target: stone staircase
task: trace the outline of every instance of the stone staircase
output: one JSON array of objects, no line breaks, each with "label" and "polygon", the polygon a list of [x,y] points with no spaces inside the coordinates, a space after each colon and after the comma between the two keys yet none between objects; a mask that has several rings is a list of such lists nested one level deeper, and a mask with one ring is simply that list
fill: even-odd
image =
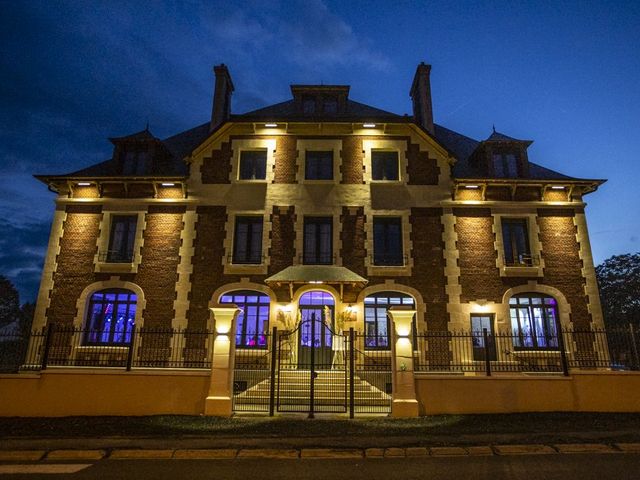
[{"label": "stone staircase", "polygon": [[[349,379],[345,371],[335,370],[317,370],[314,385],[314,406],[316,412],[343,412],[348,410],[349,400]],[[278,411],[296,411],[305,412],[309,410],[310,392],[310,370],[302,370],[292,369],[279,371],[276,377],[275,398],[276,407]],[[367,410],[384,413],[390,406],[391,396],[360,377],[356,375],[354,379],[354,404],[357,411]],[[271,382],[268,378],[257,383],[235,396],[234,402],[237,407],[248,406],[254,403],[262,405],[268,405],[270,396]],[[390,380],[390,371],[388,375]]]}]

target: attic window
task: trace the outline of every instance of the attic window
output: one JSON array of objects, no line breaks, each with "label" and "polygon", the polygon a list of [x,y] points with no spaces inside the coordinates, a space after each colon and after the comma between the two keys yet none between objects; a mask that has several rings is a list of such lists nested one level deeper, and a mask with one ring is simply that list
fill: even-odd
[{"label": "attic window", "polygon": [[125,153],[124,152],[122,171],[123,175],[143,175],[148,174],[150,157],[148,152],[144,151],[130,151]]},{"label": "attic window", "polygon": [[307,95],[303,96],[302,101],[303,113],[307,114],[311,114],[315,113],[316,105],[316,100],[315,96],[310,95]]},{"label": "attic window", "polygon": [[323,105],[323,113],[328,114],[333,114],[337,113],[338,109],[338,101],[336,97],[327,97],[329,98],[324,98]]},{"label": "attic window", "polygon": [[513,178],[518,177],[518,159],[516,155],[512,153],[494,153],[492,156],[492,160],[494,176],[498,178]]}]

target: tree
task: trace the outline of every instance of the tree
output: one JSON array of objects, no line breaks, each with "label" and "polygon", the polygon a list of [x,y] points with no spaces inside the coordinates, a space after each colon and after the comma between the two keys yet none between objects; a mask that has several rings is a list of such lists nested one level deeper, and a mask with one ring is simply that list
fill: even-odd
[{"label": "tree", "polygon": [[630,323],[636,326],[640,326],[640,253],[613,256],[609,258],[596,268],[604,319],[607,326],[622,326]]},{"label": "tree", "polygon": [[18,291],[10,280],[4,276],[0,275],[0,326],[3,326],[13,322],[19,318],[20,314],[20,304]]}]

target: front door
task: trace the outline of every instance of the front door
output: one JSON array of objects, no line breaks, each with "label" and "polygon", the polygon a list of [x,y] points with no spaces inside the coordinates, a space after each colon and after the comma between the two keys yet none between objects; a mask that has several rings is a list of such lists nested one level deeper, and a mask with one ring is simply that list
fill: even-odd
[{"label": "front door", "polygon": [[[471,319],[471,324],[473,348],[473,357],[474,361],[485,361],[485,351],[490,361],[496,361],[496,350],[493,327],[493,314],[472,314]],[[487,345],[485,345],[484,334],[485,329],[487,333]]]},{"label": "front door", "polygon": [[333,322],[333,309],[329,307],[313,306],[300,306],[301,319],[299,333],[298,364],[298,369],[311,369],[311,350],[313,349],[313,361],[315,370],[326,370],[331,369],[333,357],[332,345],[333,337],[333,332],[328,323],[332,326]]}]

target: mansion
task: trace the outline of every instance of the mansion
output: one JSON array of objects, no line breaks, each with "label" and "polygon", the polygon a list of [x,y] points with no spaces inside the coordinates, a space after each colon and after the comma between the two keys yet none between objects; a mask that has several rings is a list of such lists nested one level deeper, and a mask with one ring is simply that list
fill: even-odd
[{"label": "mansion", "polygon": [[[268,350],[273,326],[281,332],[299,330],[288,349],[301,367],[315,348],[314,361],[330,370],[337,334],[351,330],[362,337],[362,355],[385,355],[394,341],[390,308],[413,311],[411,336],[417,338],[430,332],[479,332],[510,335],[512,343],[508,352],[552,353],[559,349],[560,329],[588,330],[604,327],[585,215],[585,196],[597,190],[603,180],[577,178],[545,168],[543,159],[529,159],[530,140],[516,139],[495,130],[479,141],[434,123],[430,83],[431,65],[418,64],[410,91],[412,115],[398,115],[352,100],[349,85],[291,85],[291,99],[238,115],[231,109],[234,85],[226,65],[215,66],[215,87],[210,121],[162,140],[147,130],[111,139],[113,156],[101,163],[62,175],[36,175],[56,196],[52,227],[33,328],[42,330],[50,324],[82,330],[77,349],[108,348],[111,353],[130,345],[134,329],[211,330],[215,307],[237,305],[233,336],[237,358]],[[450,351],[427,347],[425,364],[483,361]],[[599,355],[597,346],[566,345],[567,351],[583,358]],[[500,361],[505,349],[494,351],[492,360]]]}]

